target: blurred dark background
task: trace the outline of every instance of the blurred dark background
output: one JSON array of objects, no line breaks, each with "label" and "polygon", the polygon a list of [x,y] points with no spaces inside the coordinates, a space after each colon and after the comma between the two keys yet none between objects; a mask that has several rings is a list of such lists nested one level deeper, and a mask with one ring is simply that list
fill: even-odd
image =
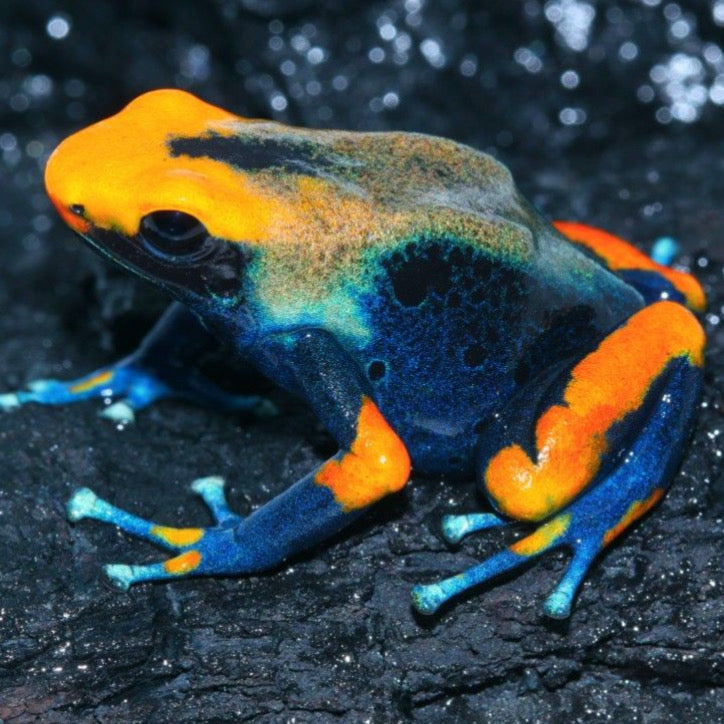
[{"label": "blurred dark background", "polygon": [[724,5],[721,1],[680,3],[655,0],[596,3],[580,0],[462,2],[457,0],[348,3],[294,0],[215,0],[166,4],[137,0],[121,3],[8,0],[0,10],[0,46],[5,64],[0,90],[2,126],[8,130],[18,127],[41,131],[85,123],[112,112],[143,90],[168,85],[186,88],[238,112],[302,125],[364,129],[402,128],[450,135],[469,143],[516,153],[557,154],[573,149],[594,149],[646,134],[695,132],[718,138],[724,101]]},{"label": "blurred dark background", "polygon": [[546,215],[595,222],[647,249],[658,236],[673,236],[682,248],[678,263],[698,274],[709,294],[707,385],[698,429],[681,473],[663,504],[609,552],[588,578],[569,624],[553,624],[539,615],[539,604],[562,570],[564,556],[552,556],[517,578],[496,582],[427,623],[412,616],[408,596],[411,583],[458,571],[500,547],[502,538],[492,533],[451,552],[436,535],[442,511],[480,507],[473,487],[424,480],[380,507],[341,539],[268,576],[141,586],[124,595],[106,586],[101,563],[156,558],[159,554],[98,525],[67,526],[62,504],[80,484],[149,517],[192,525],[207,519],[186,488],[195,476],[217,472],[228,477],[235,508],[247,512],[318,463],[330,445],[302,408],[291,406],[279,420],[255,423],[175,403],[162,403],[123,431],[99,420],[92,403],[69,409],[27,408],[0,416],[0,547],[0,721],[376,721],[589,722],[724,721],[724,659],[722,415],[724,380],[724,182],[724,0],[690,2],[559,0],[395,0],[359,3],[309,0],[88,1],[2,0],[0,18],[0,386],[11,390],[36,377],[79,375],[132,349],[166,300],[91,254],[57,220],[42,187],[43,162],[62,136],[112,113],[145,89],[182,87],[235,112],[301,125],[366,130],[404,129],[446,135],[492,153],[511,167],[522,190]]}]

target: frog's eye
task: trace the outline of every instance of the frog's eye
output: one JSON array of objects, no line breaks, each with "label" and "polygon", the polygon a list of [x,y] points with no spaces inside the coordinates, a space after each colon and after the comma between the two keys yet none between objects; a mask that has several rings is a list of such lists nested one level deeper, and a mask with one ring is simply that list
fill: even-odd
[{"label": "frog's eye", "polygon": [[180,211],[170,210],[159,210],[146,215],[141,221],[139,234],[150,251],[158,255],[166,257],[186,257],[200,253],[209,237],[208,231],[202,223],[192,215]]}]

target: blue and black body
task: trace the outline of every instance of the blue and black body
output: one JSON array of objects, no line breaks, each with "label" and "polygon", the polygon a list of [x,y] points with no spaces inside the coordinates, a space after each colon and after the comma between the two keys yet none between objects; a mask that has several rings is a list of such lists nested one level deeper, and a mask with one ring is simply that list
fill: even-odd
[{"label": "blue and black body", "polygon": [[267,569],[338,532],[383,496],[401,490],[411,473],[459,478],[476,476],[494,512],[444,518],[443,533],[453,543],[473,531],[511,521],[533,523],[533,532],[479,566],[448,580],[414,588],[413,603],[428,614],[454,595],[560,545],[573,550],[569,569],[545,605],[550,616],[568,616],[575,592],[596,554],[660,499],[676,471],[694,419],[701,379],[704,334],[691,309],[702,311],[705,297],[694,278],[655,263],[618,238],[579,224],[549,225],[520,197],[507,170],[488,156],[450,141],[413,134],[368,134],[305,130],[239,118],[178,91],[159,91],[140,97],[120,113],[65,140],[49,160],[45,184],[61,215],[88,243],[127,268],[167,289],[177,301],[133,356],[75,382],[41,382],[0,399],[5,408],[30,401],[56,404],[98,396],[119,397],[110,414],[125,418],[161,396],[179,396],[228,408],[264,411],[263,399],[229,396],[200,374],[193,361],[220,340],[276,383],[304,399],[338,443],[340,452],[245,519],[227,509],[220,478],[204,478],[193,484],[216,518],[214,527],[179,529],[156,525],[117,509],[84,488],[68,504],[70,519],[97,518],[176,552],[170,560],[151,566],[111,565],[105,570],[121,585],[193,574],[246,573]]}]

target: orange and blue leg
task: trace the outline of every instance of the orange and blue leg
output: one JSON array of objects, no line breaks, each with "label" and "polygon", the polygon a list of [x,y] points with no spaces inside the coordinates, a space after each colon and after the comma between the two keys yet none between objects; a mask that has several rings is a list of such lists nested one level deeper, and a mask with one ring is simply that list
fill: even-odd
[{"label": "orange and blue leg", "polygon": [[705,307],[705,294],[699,282],[691,275],[682,271],[671,269],[668,265],[676,254],[675,242],[670,239],[661,241],[654,249],[655,260],[645,254],[619,237],[598,228],[575,222],[565,221],[555,221],[553,226],[572,242],[593,256],[606,267],[640,292],[646,303],[664,300],[676,301],[697,312],[702,312]]},{"label": "orange and blue leg", "polygon": [[[576,592],[595,556],[624,530],[660,500],[675,473],[694,420],[701,385],[704,337],[699,321],[684,306],[671,302],[657,302],[639,311],[569,370],[541,389],[530,386],[523,390],[480,442],[479,473],[492,505],[507,518],[541,524],[531,534],[474,568],[446,580],[414,588],[412,601],[417,609],[428,614],[459,593],[521,565],[556,547],[566,546],[573,554],[565,575],[544,605],[547,615],[562,618],[568,616]],[[447,537],[455,541],[470,530],[498,524],[492,516],[470,521],[468,516],[448,518],[445,524]],[[531,418],[520,411],[543,400],[551,401],[534,422],[534,431],[522,428]]]},{"label": "orange and blue leg", "polygon": [[132,535],[174,551],[176,555],[169,560],[148,565],[111,564],[104,570],[122,589],[141,581],[179,578],[190,575],[235,574],[262,571],[277,565],[289,557],[326,539],[353,521],[372,503],[404,486],[409,477],[410,461],[406,448],[384,418],[366,389],[366,383],[355,366],[326,334],[311,330],[299,335],[282,335],[268,344],[265,358],[270,365],[284,362],[291,387],[308,399],[316,413],[340,444],[340,453],[244,519],[230,510],[225,499],[221,479],[214,477],[197,480],[192,486],[211,510],[216,525],[204,528],[170,528],[139,518],[99,498],[87,488],[77,491],[68,504],[68,516],[73,521],[90,518],[113,524]]},{"label": "orange and blue leg", "polygon": [[95,398],[117,401],[103,408],[102,416],[117,422],[133,422],[136,412],[163,398],[174,397],[233,411],[248,412],[264,417],[275,413],[273,406],[263,398],[230,394],[213,383],[195,368],[201,357],[218,347],[218,343],[202,326],[196,317],[179,303],[170,306],[134,353],[114,364],[72,381],[45,379],[29,382],[28,389],[0,394],[0,410],[9,410],[30,402],[49,405],[60,405]]}]

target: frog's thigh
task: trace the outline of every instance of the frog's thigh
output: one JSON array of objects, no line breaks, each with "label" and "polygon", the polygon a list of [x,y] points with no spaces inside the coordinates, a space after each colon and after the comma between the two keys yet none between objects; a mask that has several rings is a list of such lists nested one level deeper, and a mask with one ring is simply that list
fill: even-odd
[{"label": "frog's thigh", "polygon": [[639,291],[648,304],[664,298],[683,303],[696,311],[703,311],[705,304],[705,296],[701,285],[692,275],[658,264],[636,248],[617,236],[597,228],[576,222],[556,221],[554,227],[576,245],[583,247],[588,253],[592,253],[603,265]]},{"label": "frog's thigh", "polygon": [[[671,302],[659,302],[641,310],[603,340],[598,347],[579,362],[567,376],[560,403],[547,407],[535,421],[534,448],[527,451],[518,443],[507,445],[487,458],[480,473],[489,498],[501,512],[513,518],[531,521],[539,521],[562,509],[602,473],[611,469],[621,453],[631,447],[633,441],[642,434],[651,417],[649,410],[669,398],[685,395],[690,391],[669,386],[666,375],[669,369],[680,361],[689,369],[695,370],[695,380],[699,380],[703,356],[704,334],[696,318],[684,306]],[[669,451],[661,450],[662,459],[669,457]],[[691,417],[692,411],[681,412]]]}]

